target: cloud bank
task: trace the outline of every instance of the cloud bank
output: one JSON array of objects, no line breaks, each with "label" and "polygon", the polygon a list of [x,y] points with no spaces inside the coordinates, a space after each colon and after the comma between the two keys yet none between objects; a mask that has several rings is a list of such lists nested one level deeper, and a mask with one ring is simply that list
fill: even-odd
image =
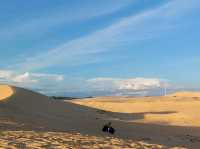
[{"label": "cloud bank", "polygon": [[165,80],[158,79],[154,78],[131,78],[127,79],[113,78],[93,78],[95,79],[91,79],[87,80],[88,83],[91,89],[92,88],[94,91],[99,92],[107,92],[107,94],[114,95],[148,95],[151,91],[164,88],[168,88],[170,87],[169,83]]},{"label": "cloud bank", "polygon": [[89,96],[122,95],[146,95],[155,93],[156,90],[160,90],[165,87],[170,89],[170,84],[165,80],[153,78],[130,78],[126,79],[120,78],[103,78],[103,77],[87,79],[79,78],[80,79],[74,78],[69,78],[63,75],[53,74],[31,73],[30,72],[20,73],[8,70],[0,70],[0,83],[4,83],[14,85],[31,89],[38,91],[47,95],[73,96]]}]

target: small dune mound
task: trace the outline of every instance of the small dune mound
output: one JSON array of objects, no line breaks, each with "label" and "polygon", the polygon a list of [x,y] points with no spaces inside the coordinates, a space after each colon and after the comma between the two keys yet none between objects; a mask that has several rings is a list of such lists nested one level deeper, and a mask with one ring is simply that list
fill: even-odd
[{"label": "small dune mound", "polygon": [[4,100],[8,98],[14,94],[14,92],[12,88],[13,87],[11,87],[7,85],[0,85],[0,100]]},{"label": "small dune mound", "polygon": [[175,93],[174,93],[168,96],[184,97],[200,97],[200,92],[177,92]]}]

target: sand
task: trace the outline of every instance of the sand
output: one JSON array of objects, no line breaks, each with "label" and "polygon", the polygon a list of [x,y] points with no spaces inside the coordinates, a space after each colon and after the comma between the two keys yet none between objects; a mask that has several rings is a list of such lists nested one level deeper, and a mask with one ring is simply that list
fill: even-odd
[{"label": "sand", "polygon": [[123,140],[118,138],[108,137],[101,137],[93,136],[81,135],[80,133],[54,132],[44,132],[24,131],[6,131],[0,134],[3,136],[1,136],[0,141],[1,142],[0,147],[2,148],[11,147],[16,149],[19,148],[32,148],[30,149],[36,148],[40,148],[67,149],[71,148],[72,149],[97,149],[102,148],[102,149],[106,148],[119,149],[124,148],[128,149],[133,148],[140,148],[138,149],[145,148],[165,149],[168,148],[161,145],[145,143],[144,141]]},{"label": "sand", "polygon": [[13,92],[14,92],[10,86],[6,85],[0,85],[0,100],[3,100],[11,96],[12,96]]},{"label": "sand", "polygon": [[139,97],[135,98],[119,97],[98,97],[94,99],[78,100],[73,100],[73,103],[77,103],[78,104],[95,108],[107,111],[118,113],[130,114],[139,115],[143,115],[143,117],[141,118],[129,119],[129,122],[136,122],[158,124],[162,125],[183,126],[191,126],[200,127],[200,115],[198,114],[200,111],[200,98],[198,97],[193,97],[192,93],[192,97],[188,97],[188,94],[185,98],[184,96],[180,97],[169,97],[171,96],[163,97]]},{"label": "sand", "polygon": [[170,95],[169,96],[183,97],[200,97],[200,92],[190,92],[185,91],[181,92],[177,92]]},{"label": "sand", "polygon": [[[149,149],[156,148],[186,148],[199,149],[200,145],[200,138],[199,117],[197,114],[199,111],[198,107],[200,103],[199,98],[167,97],[126,98],[124,97],[104,97],[92,98],[84,100],[60,101],[49,99],[47,96],[28,90],[11,86],[0,86],[1,92],[12,89],[12,94],[5,95],[1,94],[0,109],[0,129],[1,133],[0,138],[0,148],[29,148],[33,149],[40,148],[72,148],[76,149],[81,148],[111,148],[116,149],[127,148],[134,148],[138,149],[145,148]],[[110,135],[101,131],[103,125],[111,120],[113,126],[116,130],[115,135]]]}]

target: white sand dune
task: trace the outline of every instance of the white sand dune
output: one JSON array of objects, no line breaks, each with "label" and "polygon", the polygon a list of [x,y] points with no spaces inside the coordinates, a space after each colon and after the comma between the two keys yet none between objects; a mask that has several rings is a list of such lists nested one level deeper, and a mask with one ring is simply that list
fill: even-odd
[{"label": "white sand dune", "polygon": [[[46,96],[21,88],[2,85],[0,87],[0,129],[3,133],[0,137],[0,147],[5,148],[11,146],[16,147],[20,145],[35,148],[46,148],[43,146],[58,148],[140,148],[184,148],[182,147],[198,149],[200,145],[200,129],[197,123],[187,125],[183,125],[179,119],[176,124],[174,119],[173,114],[177,114],[177,111],[181,113],[181,109],[188,105],[179,98],[171,97],[167,99],[162,97],[157,102],[153,101],[154,97],[150,97],[146,99],[122,98],[108,98],[110,97],[81,100],[67,101],[58,101],[50,99]],[[106,134],[101,131],[103,125],[109,121],[112,122],[114,128],[117,130],[115,135],[113,136]],[[193,108],[183,113],[184,117],[188,112],[188,117],[191,117]],[[193,102],[196,104],[200,101],[196,99],[187,103]],[[12,137],[17,138],[14,143]],[[175,104],[174,108],[171,108],[172,104]],[[197,115],[196,120],[200,119]],[[180,105],[180,108],[176,108]],[[173,122],[168,124],[167,122]]]}]

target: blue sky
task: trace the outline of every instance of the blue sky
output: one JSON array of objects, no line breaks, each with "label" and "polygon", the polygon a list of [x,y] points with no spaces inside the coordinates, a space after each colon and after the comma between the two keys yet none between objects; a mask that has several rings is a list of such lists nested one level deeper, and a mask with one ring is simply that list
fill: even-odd
[{"label": "blue sky", "polygon": [[43,0],[27,1],[23,0],[19,1],[8,1],[1,2],[0,9],[0,82],[7,83],[34,89],[46,94],[73,95],[131,95],[140,94],[144,95],[161,93],[164,86],[170,89],[200,89],[200,72],[198,68],[200,65],[200,41],[199,43],[200,23],[199,19],[200,13],[200,2],[196,0],[124,0],[59,0],[55,1]]}]

